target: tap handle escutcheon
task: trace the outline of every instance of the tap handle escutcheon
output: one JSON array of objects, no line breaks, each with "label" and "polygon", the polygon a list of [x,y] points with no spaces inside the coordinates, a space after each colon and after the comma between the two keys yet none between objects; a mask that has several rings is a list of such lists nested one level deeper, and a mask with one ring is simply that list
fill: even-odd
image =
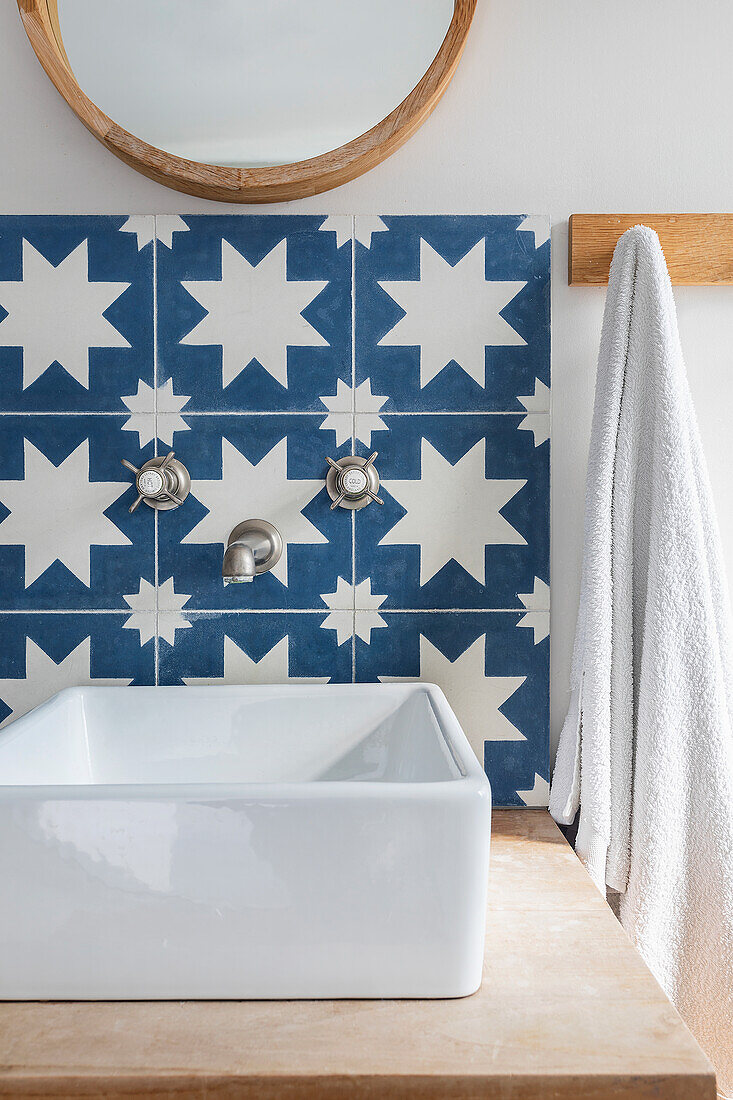
[{"label": "tap handle escutcheon", "polygon": [[183,504],[190,491],[190,476],[185,466],[175,458],[175,452],[171,451],[164,457],[149,458],[139,469],[126,459],[121,460],[123,466],[135,475],[135,484],[138,494],[128,511],[132,514],[143,501],[155,510],[169,510]]},{"label": "tap handle escutcheon", "polygon": [[361,509],[373,501],[381,506],[384,502],[378,495],[380,480],[374,462],[378,455],[376,450],[366,458],[354,455],[346,456],[336,461],[326,455],[326,461],[329,467],[326,477],[326,488],[331,499],[331,510],[339,507],[352,510]]}]

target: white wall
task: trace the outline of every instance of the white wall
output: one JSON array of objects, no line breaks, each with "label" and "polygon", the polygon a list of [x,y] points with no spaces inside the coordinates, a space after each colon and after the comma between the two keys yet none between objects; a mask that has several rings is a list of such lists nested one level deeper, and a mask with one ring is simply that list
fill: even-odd
[{"label": "white wall", "polygon": [[[730,61],[733,6],[725,0],[478,0],[478,10],[459,73],[433,116],[404,149],[363,178],[327,195],[275,208],[332,213],[471,212],[550,212],[553,224],[553,509],[552,721],[555,738],[563,719],[579,579],[583,488],[603,290],[567,288],[567,217],[571,212],[726,211],[733,209],[733,67]],[[149,213],[235,210],[165,190],[125,167],[98,145],[66,107],[36,62],[11,0],[0,5],[0,211],[7,213]],[[730,491],[728,425],[733,409],[733,288],[679,288],[676,295],[690,375],[711,473],[729,569],[733,577],[733,499]]]}]

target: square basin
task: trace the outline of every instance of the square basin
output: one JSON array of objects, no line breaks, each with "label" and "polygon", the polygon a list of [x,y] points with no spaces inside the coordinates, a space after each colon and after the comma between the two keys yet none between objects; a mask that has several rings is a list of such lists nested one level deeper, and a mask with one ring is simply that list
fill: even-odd
[{"label": "square basin", "polygon": [[368,685],[68,688],[11,725],[0,736],[0,1000],[168,999],[423,998],[461,997],[481,985],[492,800],[488,781],[441,690],[430,684]]}]

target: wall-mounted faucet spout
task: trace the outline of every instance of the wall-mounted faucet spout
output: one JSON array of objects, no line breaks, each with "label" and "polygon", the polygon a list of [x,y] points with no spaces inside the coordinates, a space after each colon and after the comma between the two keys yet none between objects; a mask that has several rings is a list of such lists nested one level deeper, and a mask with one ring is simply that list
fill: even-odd
[{"label": "wall-mounted faucet spout", "polygon": [[256,565],[253,550],[247,542],[238,540],[228,545],[224,555],[222,573],[224,584],[250,582],[254,580]]},{"label": "wall-mounted faucet spout", "polygon": [[224,584],[252,582],[256,574],[268,571],[274,567],[281,557],[283,545],[282,538],[278,530],[267,521],[254,519],[239,524],[233,529],[229,537],[223,560],[222,575]]}]

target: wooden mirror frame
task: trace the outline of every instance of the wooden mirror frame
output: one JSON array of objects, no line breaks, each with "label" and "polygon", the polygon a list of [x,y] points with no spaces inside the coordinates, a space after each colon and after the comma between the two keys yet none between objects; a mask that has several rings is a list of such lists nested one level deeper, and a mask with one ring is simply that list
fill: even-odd
[{"label": "wooden mirror frame", "polygon": [[406,142],[434,109],[451,79],[460,60],[476,6],[476,0],[454,0],[454,11],[446,36],[426,73],[406,98],[385,119],[351,141],[322,155],[290,164],[269,167],[243,168],[212,165],[175,156],[152,146],[119,126],[91,101],[77,83],[65,52],[58,17],[57,0],[17,0],[24,28],[43,69],[79,119],[107,149],[131,167],[159,183],[185,193],[214,200],[241,203],[264,203],[294,200],[326,191],[352,180],[378,164]]}]

